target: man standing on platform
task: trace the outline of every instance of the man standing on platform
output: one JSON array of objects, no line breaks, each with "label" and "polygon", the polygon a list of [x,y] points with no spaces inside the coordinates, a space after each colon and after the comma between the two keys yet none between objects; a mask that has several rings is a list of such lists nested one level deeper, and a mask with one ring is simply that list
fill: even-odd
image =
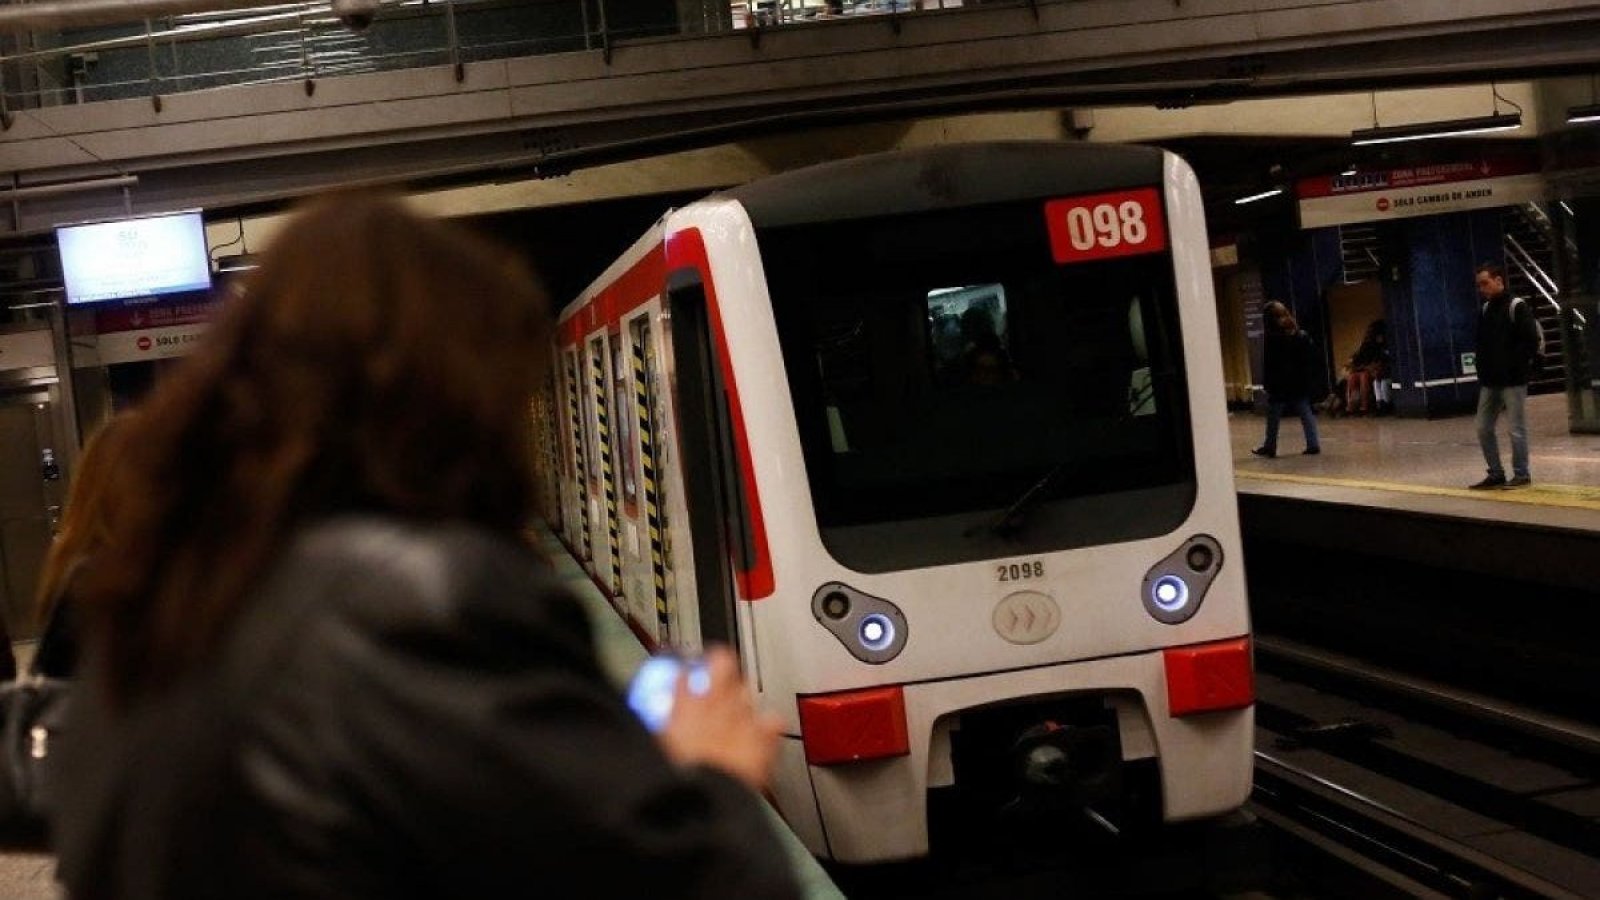
[{"label": "man standing on platform", "polygon": [[[1487,477],[1470,486],[1475,489],[1524,486],[1531,483],[1526,422],[1527,385],[1539,343],[1538,325],[1529,302],[1507,295],[1503,270],[1498,264],[1484,263],[1476,269],[1476,286],[1483,301],[1478,322],[1476,360],[1480,388],[1476,419],[1476,429],[1487,467]],[[1512,477],[1508,482],[1500,458],[1495,426],[1501,411],[1507,412],[1512,450]]]}]

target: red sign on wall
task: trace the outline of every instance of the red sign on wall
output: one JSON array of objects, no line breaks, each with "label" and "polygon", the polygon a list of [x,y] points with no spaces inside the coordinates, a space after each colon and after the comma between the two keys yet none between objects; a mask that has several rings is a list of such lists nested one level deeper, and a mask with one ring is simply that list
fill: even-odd
[{"label": "red sign on wall", "polygon": [[1155,187],[1046,201],[1045,210],[1053,257],[1056,263],[1065,264],[1159,252],[1167,248],[1167,238],[1160,190]]},{"label": "red sign on wall", "polygon": [[204,323],[212,320],[221,311],[221,303],[208,299],[178,303],[165,303],[136,306],[131,305],[96,311],[95,316],[95,331],[102,334],[134,330]]}]

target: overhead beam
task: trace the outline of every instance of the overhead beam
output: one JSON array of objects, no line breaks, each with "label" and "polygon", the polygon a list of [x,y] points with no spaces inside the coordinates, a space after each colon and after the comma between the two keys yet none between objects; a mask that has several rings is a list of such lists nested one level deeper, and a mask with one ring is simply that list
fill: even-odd
[{"label": "overhead beam", "polygon": [[[1105,105],[1182,105],[1256,97],[1581,73],[1600,67],[1600,0],[1555,0],[1510,11],[1502,0],[1185,0],[1082,0],[1041,5],[1037,21],[1023,7],[979,6],[907,18],[900,34],[866,17],[772,31],[758,47],[734,34],[620,44],[610,65],[594,50],[470,63],[462,81],[446,66],[323,79],[313,96],[297,84],[264,84],[170,95],[160,110],[143,98],[20,110],[11,129],[0,131],[0,167],[17,187],[138,173],[141,181],[128,200],[137,210],[264,203],[331,186],[384,181],[436,186],[555,174],[581,167],[805,128],[986,110]],[[0,215],[0,233],[23,234],[63,221],[93,217],[92,192],[16,204],[10,224]],[[123,203],[119,190],[98,202]]]}]

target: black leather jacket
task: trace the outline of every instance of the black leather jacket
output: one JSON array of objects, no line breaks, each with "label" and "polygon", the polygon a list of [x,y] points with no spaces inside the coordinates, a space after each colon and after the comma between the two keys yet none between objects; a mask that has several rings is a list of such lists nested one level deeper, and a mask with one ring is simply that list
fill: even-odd
[{"label": "black leather jacket", "polygon": [[1532,305],[1526,301],[1516,302],[1508,294],[1502,293],[1481,304],[1477,332],[1476,355],[1476,369],[1479,384],[1486,387],[1513,387],[1526,385],[1530,379],[1539,342],[1539,326],[1533,314]]},{"label": "black leather jacket", "polygon": [[1305,399],[1311,394],[1312,368],[1315,363],[1315,350],[1308,335],[1303,331],[1297,331],[1292,335],[1285,334],[1269,324],[1270,330],[1265,339],[1264,350],[1264,388],[1271,401],[1289,401]]},{"label": "black leather jacket", "polygon": [[112,714],[92,687],[101,681],[92,658],[60,763],[66,799],[54,825],[60,876],[75,900],[223,897],[430,898],[500,896],[742,898],[799,896],[789,863],[760,799],[716,770],[674,768],[627,709],[598,666],[585,614],[530,550],[464,526],[428,526],[374,518],[346,518],[309,528],[290,543],[211,665],[123,714]]}]

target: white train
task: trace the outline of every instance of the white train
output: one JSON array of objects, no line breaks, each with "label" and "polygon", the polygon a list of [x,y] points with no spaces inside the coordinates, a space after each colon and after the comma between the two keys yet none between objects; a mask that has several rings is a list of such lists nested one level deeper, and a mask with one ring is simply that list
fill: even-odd
[{"label": "white train", "polygon": [[561,315],[558,336],[560,533],[646,644],[692,650],[712,640],[735,646],[762,705],[787,723],[773,795],[782,814],[816,855],[850,864],[922,856],[950,825],[1005,819],[1031,809],[1084,809],[1114,826],[1143,816],[1173,821],[1222,814],[1246,800],[1252,774],[1252,663],[1213,291],[1200,193],[1187,164],[1155,148],[1002,142],[857,157],[769,178],[669,212]]}]

